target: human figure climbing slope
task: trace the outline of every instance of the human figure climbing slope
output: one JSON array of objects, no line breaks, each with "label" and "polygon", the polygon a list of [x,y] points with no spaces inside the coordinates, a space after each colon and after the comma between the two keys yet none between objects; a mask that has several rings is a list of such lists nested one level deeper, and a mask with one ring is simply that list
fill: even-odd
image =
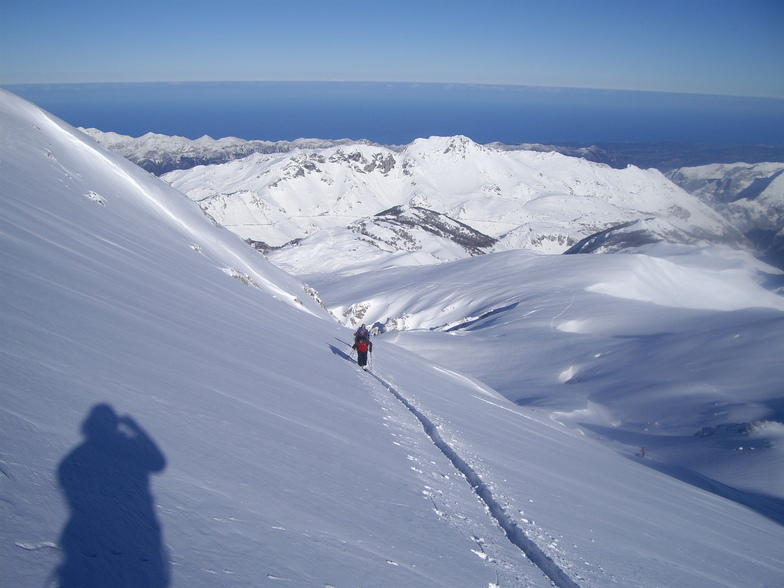
[{"label": "human figure climbing slope", "polygon": [[361,324],[359,328],[354,334],[354,344],[358,343],[360,339],[364,339],[369,342],[370,338],[370,334],[365,324]]},{"label": "human figure climbing slope", "polygon": [[364,369],[367,369],[368,353],[372,353],[372,342],[370,342],[370,334],[363,323],[354,335],[355,342],[352,348],[357,351],[357,364]]}]

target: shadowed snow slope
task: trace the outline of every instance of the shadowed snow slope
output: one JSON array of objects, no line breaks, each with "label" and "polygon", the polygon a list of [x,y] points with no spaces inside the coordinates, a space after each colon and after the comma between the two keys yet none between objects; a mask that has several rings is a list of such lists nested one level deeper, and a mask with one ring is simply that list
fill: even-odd
[{"label": "shadowed snow slope", "polygon": [[[57,119],[6,92],[0,92],[0,166],[2,257],[2,357],[0,585],[36,588],[59,576],[61,586],[384,586],[551,586],[546,573],[560,586],[772,586],[783,576],[784,527],[759,512],[640,464],[551,419],[543,412],[513,404],[484,384],[446,368],[434,366],[379,337],[374,349],[373,375],[360,371],[347,355],[350,332],[336,323],[296,280],[274,268],[236,236],[212,224],[190,200]],[[545,358],[562,372],[588,358]],[[497,520],[518,529],[527,541],[509,541]],[[586,317],[564,313],[554,325]],[[563,295],[541,305],[561,306]],[[593,256],[569,256],[572,264]],[[556,329],[550,336],[576,336]]]}]

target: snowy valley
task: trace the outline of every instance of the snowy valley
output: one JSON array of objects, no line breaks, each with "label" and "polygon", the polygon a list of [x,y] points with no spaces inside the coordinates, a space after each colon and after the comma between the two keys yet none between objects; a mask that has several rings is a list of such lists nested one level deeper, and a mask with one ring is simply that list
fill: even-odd
[{"label": "snowy valley", "polygon": [[[0,585],[30,587],[75,579],[106,586],[535,587],[778,586],[784,576],[784,298],[780,294],[782,271],[753,258],[747,239],[725,217],[654,170],[618,169],[561,154],[490,149],[462,137],[424,139],[397,150],[364,144],[302,145],[154,176],[69,125],[5,91],[0,91],[0,189],[2,193],[2,344]],[[631,237],[612,235],[624,254],[558,255],[587,238],[627,222]],[[377,329],[369,372],[358,369],[351,353],[352,330],[362,322]],[[268,259],[243,239],[269,251]]]}]

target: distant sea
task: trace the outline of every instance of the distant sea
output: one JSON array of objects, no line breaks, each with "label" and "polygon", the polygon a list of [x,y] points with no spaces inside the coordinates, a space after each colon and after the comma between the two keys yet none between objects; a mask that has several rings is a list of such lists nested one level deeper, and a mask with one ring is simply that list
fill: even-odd
[{"label": "distant sea", "polygon": [[666,93],[488,85],[328,82],[222,82],[218,83],[149,83],[4,85],[6,89],[34,103],[75,126],[90,127],[136,137],[151,132],[195,138],[206,135],[216,138],[232,136],[273,141],[304,138],[368,140],[385,145],[405,145],[419,137],[465,135],[478,142],[569,144],[594,144],[614,142],[675,142],[784,145],[784,99],[772,99]]}]

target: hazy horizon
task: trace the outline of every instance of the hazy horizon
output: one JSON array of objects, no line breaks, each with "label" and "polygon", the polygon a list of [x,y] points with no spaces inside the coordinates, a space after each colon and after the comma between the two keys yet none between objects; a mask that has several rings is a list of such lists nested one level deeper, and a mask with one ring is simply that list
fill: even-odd
[{"label": "hazy horizon", "polygon": [[73,125],[140,137],[148,132],[196,138],[206,135],[216,138],[234,136],[250,140],[276,141],[303,138],[367,140],[383,144],[406,144],[418,138],[436,135],[465,135],[478,142],[527,143],[677,142],[784,145],[784,99],[663,92],[488,84],[355,82],[107,82],[55,84],[3,84],[4,88],[40,106]]}]

